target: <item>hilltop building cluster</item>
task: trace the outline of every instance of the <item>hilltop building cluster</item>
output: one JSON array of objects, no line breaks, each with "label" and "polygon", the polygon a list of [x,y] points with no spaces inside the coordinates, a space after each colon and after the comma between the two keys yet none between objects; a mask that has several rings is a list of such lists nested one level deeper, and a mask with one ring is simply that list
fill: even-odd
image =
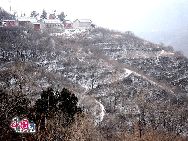
[{"label": "hilltop building cluster", "polygon": [[6,27],[8,28],[21,26],[24,27],[30,27],[37,31],[43,31],[45,30],[50,32],[51,33],[60,33],[65,31],[66,30],[77,30],[75,29],[84,30],[90,30],[90,29],[95,27],[95,26],[90,19],[77,19],[72,22],[69,20],[67,20],[61,21],[59,18],[53,17],[49,15],[50,16],[46,19],[38,19],[34,17],[18,17],[13,20],[14,19],[5,19],[1,21],[0,22],[0,26],[2,27]]}]

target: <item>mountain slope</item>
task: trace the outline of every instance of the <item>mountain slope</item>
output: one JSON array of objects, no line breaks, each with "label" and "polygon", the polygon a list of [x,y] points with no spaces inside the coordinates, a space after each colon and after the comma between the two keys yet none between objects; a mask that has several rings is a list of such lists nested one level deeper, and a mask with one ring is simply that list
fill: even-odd
[{"label": "mountain slope", "polygon": [[[50,86],[55,88],[66,87],[78,95],[79,103],[89,114],[93,116],[94,120],[102,126],[107,127],[114,131],[123,130],[132,130],[134,123],[138,120],[143,124],[143,128],[162,129],[168,131],[173,130],[174,133],[188,135],[187,112],[188,103],[187,94],[188,90],[187,85],[188,59],[178,54],[171,48],[151,43],[135,36],[129,32],[125,33],[116,32],[101,28],[97,28],[88,32],[76,34],[69,37],[59,36],[61,37],[54,37],[50,36],[46,33],[35,32],[29,29],[21,28],[16,28],[12,29],[6,28],[0,28],[0,68],[1,73],[0,86],[9,91],[21,90],[25,94],[32,100],[37,99],[37,93],[42,90]],[[174,109],[179,109],[178,113],[174,113]]]}]

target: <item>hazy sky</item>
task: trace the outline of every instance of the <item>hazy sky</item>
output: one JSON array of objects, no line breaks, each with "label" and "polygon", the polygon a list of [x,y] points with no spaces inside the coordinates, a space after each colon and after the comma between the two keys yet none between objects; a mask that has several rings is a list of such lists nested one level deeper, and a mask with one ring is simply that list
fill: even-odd
[{"label": "hazy sky", "polygon": [[[155,28],[153,29],[151,25],[154,24],[160,24],[160,16],[164,15],[167,10],[174,11],[174,6],[184,4],[187,0],[0,0],[0,4],[4,9],[9,10],[9,6],[11,2],[12,10],[28,14],[33,10],[40,12],[44,9],[48,12],[51,12],[55,10],[60,11],[64,11],[67,15],[67,19],[73,20],[77,18],[88,18],[92,20],[97,25],[113,29],[124,31],[129,30],[136,31],[140,31],[145,30],[146,26],[150,27],[150,30],[156,30]],[[154,17],[157,16],[157,18]],[[168,18],[168,14],[167,17]]]}]

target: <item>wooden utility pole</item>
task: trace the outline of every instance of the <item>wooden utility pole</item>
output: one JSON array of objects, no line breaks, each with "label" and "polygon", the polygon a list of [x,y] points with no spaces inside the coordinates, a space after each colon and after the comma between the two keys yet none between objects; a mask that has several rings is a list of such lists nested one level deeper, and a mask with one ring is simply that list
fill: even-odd
[{"label": "wooden utility pole", "polygon": [[10,14],[12,10],[11,5],[11,0],[9,0],[9,2],[10,8],[9,6]]}]

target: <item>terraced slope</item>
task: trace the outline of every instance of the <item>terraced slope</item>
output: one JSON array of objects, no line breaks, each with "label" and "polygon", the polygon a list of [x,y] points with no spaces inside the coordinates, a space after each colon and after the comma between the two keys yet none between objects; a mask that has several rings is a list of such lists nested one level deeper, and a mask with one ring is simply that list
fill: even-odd
[{"label": "terraced slope", "polygon": [[[187,109],[188,105],[187,94],[187,82],[188,62],[187,58],[178,54],[171,48],[151,43],[141,39],[130,33],[121,33],[104,29],[98,28],[91,31],[77,34],[67,37],[62,36],[56,37],[49,36],[47,33],[39,33],[31,30],[17,28],[12,29],[0,28],[0,69],[1,73],[0,84],[1,88],[5,88],[10,91],[20,90],[33,100],[37,98],[37,93],[42,90],[50,86],[57,89],[65,87],[76,93],[79,99],[79,103],[88,113],[92,115],[96,122],[105,127],[106,126],[113,130],[117,130],[122,129],[131,131],[135,122],[139,120],[145,129],[151,127],[157,129],[172,130],[177,133],[188,134]],[[178,112],[174,112],[174,109],[179,109]]]}]

